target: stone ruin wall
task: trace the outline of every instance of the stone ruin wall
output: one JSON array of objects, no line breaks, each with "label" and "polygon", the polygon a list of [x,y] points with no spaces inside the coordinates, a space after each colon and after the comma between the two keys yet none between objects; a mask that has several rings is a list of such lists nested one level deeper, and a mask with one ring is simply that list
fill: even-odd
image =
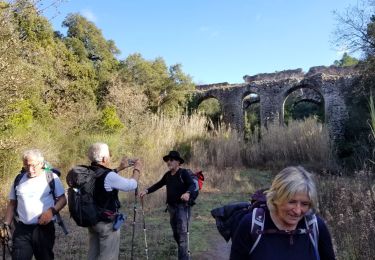
[{"label": "stone ruin wall", "polygon": [[[224,122],[229,124],[236,129],[242,131],[244,126],[243,98],[251,93],[259,94],[260,102],[260,107],[261,125],[265,126],[270,122],[277,120],[283,124],[283,105],[288,95],[298,89],[310,89],[305,93],[310,93],[310,98],[324,103],[325,115],[325,120],[329,129],[331,138],[335,139],[339,139],[343,138],[344,132],[344,123],[348,116],[348,112],[345,102],[345,97],[353,85],[353,81],[358,78],[359,74],[357,70],[352,67],[321,66],[317,67],[312,67],[306,74],[301,69],[280,71],[280,72],[259,74],[252,76],[245,75],[243,78],[246,83],[238,84],[230,84],[226,82],[222,83],[196,86],[196,95],[200,101],[209,98],[216,98],[221,105],[222,109]],[[308,94],[300,98],[309,99]],[[314,98],[311,93],[316,93]]]}]

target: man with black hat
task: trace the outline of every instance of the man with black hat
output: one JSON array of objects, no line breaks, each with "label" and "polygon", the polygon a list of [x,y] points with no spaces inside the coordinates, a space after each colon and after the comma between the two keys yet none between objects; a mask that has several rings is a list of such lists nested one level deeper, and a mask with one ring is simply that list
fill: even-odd
[{"label": "man with black hat", "polygon": [[189,173],[186,169],[181,168],[181,166],[184,162],[178,151],[170,151],[168,155],[164,156],[163,159],[166,163],[169,170],[163,176],[160,181],[159,181],[139,194],[141,198],[146,195],[155,191],[166,185],[167,198],[166,200],[167,206],[170,216],[170,224],[172,228],[174,238],[178,245],[178,259],[189,259],[188,250],[188,242],[187,231],[190,218],[190,204],[189,206],[190,193],[194,192],[195,186],[193,180]]}]

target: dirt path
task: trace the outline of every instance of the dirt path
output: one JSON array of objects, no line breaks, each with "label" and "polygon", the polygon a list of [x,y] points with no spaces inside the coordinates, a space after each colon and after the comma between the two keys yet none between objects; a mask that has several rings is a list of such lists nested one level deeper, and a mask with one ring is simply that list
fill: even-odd
[{"label": "dirt path", "polygon": [[228,260],[230,255],[231,242],[227,243],[226,242],[222,237],[216,237],[212,243],[212,247],[206,252],[202,252],[195,255],[193,255],[192,259],[207,260]]}]

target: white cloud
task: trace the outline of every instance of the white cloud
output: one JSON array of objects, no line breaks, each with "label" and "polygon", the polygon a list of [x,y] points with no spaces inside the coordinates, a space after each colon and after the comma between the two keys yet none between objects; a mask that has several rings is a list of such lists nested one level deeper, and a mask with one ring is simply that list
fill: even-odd
[{"label": "white cloud", "polygon": [[81,16],[83,16],[87,19],[92,22],[96,22],[97,21],[97,17],[96,16],[92,11],[88,9],[85,9],[79,12],[83,15]]}]

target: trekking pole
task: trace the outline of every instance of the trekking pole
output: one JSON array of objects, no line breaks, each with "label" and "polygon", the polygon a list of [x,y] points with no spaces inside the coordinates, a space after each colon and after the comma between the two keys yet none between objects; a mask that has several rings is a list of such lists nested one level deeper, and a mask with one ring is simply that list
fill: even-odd
[{"label": "trekking pole", "polygon": [[189,205],[187,205],[186,218],[187,216],[187,247],[188,259],[190,259],[191,254],[190,250],[190,246],[189,231]]},{"label": "trekking pole", "polygon": [[11,250],[10,245],[12,242],[12,235],[10,230],[9,227],[4,224],[4,229],[1,230],[1,234],[0,238],[2,246],[3,254],[3,260],[7,259],[6,258],[6,247],[11,255]]},{"label": "trekking pole", "polygon": [[141,199],[141,207],[143,219],[143,228],[144,234],[145,250],[146,258],[147,260],[149,259],[148,256],[148,247],[147,242],[146,227],[145,220],[144,209],[143,196]]},{"label": "trekking pole", "polygon": [[3,258],[1,259],[6,260],[6,249],[8,249],[9,254],[11,254],[11,250],[9,244],[7,242],[3,241],[2,243],[3,249],[2,247],[3,251]]},{"label": "trekking pole", "polygon": [[133,260],[134,246],[135,229],[136,217],[137,206],[137,202],[138,188],[136,188],[135,190],[134,207],[133,216],[132,233],[131,250],[131,260]]}]

